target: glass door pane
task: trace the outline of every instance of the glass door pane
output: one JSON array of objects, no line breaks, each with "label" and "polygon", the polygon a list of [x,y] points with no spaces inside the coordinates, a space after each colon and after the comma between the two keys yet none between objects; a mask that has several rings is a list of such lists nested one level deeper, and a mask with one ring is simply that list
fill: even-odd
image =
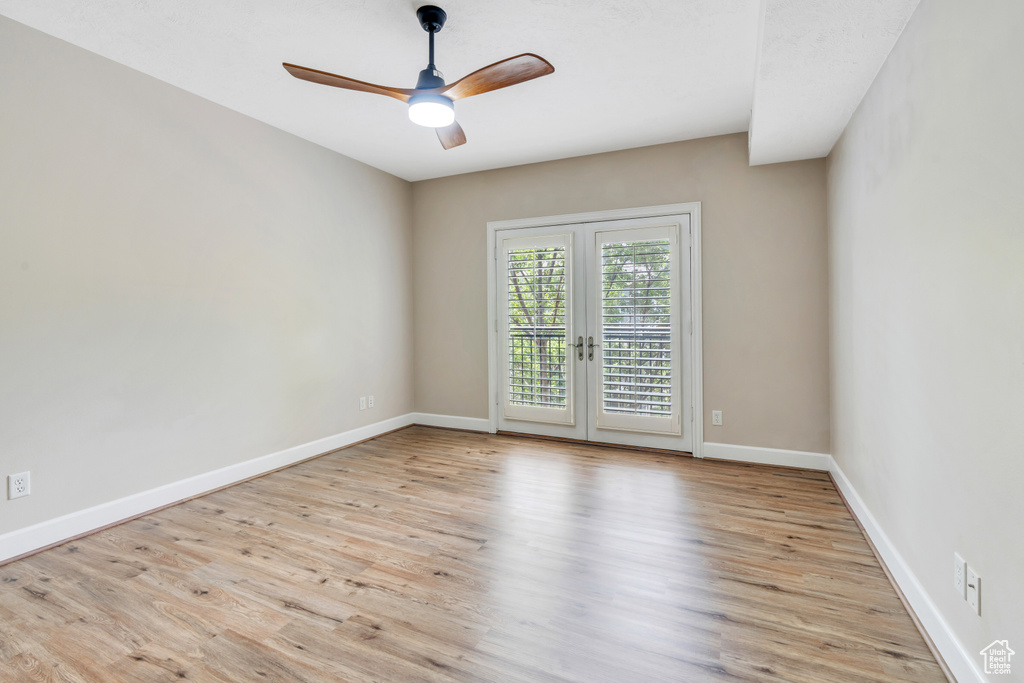
[{"label": "glass door pane", "polygon": [[601,345],[603,357],[602,397],[604,413],[635,415],[670,416],[672,407],[671,290],[670,247],[668,239],[606,243],[602,245],[602,330]]}]

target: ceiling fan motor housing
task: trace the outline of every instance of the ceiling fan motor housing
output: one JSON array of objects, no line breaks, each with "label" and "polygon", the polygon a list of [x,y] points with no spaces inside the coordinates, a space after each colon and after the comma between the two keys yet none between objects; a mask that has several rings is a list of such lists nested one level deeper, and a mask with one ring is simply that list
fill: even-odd
[{"label": "ceiling fan motor housing", "polygon": [[416,87],[417,90],[443,87],[445,83],[442,73],[435,68],[428,67],[420,71]]}]

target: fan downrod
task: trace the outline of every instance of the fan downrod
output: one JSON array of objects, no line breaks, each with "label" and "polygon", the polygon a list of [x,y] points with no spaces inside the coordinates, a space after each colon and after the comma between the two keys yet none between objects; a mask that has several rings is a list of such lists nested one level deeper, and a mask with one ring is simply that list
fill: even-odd
[{"label": "fan downrod", "polygon": [[440,88],[446,86],[443,76],[437,69],[434,62],[434,35],[440,31],[446,20],[447,16],[443,9],[432,5],[426,5],[418,8],[416,13],[422,27],[429,35],[429,54],[427,67],[420,72],[416,86],[417,90]]},{"label": "fan downrod", "polygon": [[417,9],[416,14],[422,28],[429,33],[438,33],[443,27],[447,18],[445,11],[439,7],[432,5],[425,5]]}]

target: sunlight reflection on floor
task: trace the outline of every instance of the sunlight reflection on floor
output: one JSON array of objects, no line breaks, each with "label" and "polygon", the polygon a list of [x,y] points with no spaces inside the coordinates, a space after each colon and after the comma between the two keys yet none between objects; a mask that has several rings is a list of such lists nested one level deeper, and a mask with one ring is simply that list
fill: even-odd
[{"label": "sunlight reflection on floor", "polygon": [[[526,449],[505,459],[501,475],[501,500],[496,522],[502,529],[493,552],[503,571],[489,593],[497,612],[512,616],[500,636],[491,634],[496,644],[528,650],[534,659],[563,672],[568,664],[578,674],[580,651],[607,647],[608,641],[669,655],[691,653],[695,644],[682,624],[666,618],[665,605],[694,608],[700,603],[700,586],[705,580],[698,545],[692,542],[693,508],[679,475],[630,455],[631,464],[595,463],[548,453],[532,455]],[[551,637],[536,639],[538,627]],[[518,627],[529,627],[531,637]]]}]

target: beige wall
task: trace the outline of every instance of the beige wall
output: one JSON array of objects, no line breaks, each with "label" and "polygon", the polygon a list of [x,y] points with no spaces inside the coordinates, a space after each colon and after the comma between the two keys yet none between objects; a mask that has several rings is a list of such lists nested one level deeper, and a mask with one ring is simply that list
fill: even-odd
[{"label": "beige wall", "polygon": [[[31,470],[33,494],[13,502],[0,495],[0,533],[400,414],[412,410],[411,185],[4,18],[0,19],[0,475]],[[358,395],[376,394],[377,409],[359,413]]]},{"label": "beige wall", "polygon": [[[923,1],[828,160],[828,186],[830,232],[833,455],[977,665],[980,649],[996,638],[1007,639],[1018,653],[1024,652],[1024,330],[1024,135],[1021,131],[1024,4],[1016,0],[965,3],[954,0]],[[976,616],[952,589],[952,555],[957,550],[982,576],[982,617]],[[1017,654],[1013,666],[1024,671],[1024,656]]]},{"label": "beige wall", "polygon": [[[702,202],[704,250],[703,271],[705,440],[727,443],[820,452],[829,452],[826,220],[823,159],[751,168],[747,162],[746,136],[741,134],[562,160],[414,183],[415,338],[416,400],[417,411],[471,417],[487,417],[486,223],[490,221],[693,201]],[[723,409],[725,426],[711,427],[710,410]]]}]

